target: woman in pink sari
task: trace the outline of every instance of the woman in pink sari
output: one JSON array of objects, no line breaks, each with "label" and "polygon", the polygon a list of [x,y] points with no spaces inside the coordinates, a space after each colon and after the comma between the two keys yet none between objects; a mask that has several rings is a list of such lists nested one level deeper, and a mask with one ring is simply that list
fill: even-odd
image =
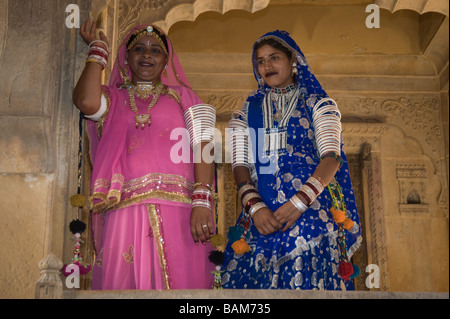
[{"label": "woman in pink sari", "polygon": [[74,91],[74,103],[86,117],[90,141],[90,154],[93,165],[90,197],[92,226],[96,259],[93,269],[92,289],[114,290],[133,289],[210,289],[213,282],[212,272],[214,265],[207,259],[211,249],[209,241],[214,232],[212,212],[212,189],[214,173],[214,162],[204,158],[193,161],[194,150],[207,148],[212,140],[215,120],[215,112],[212,106],[203,104],[199,98],[191,89],[168,37],[155,26],[141,25],[133,28],[123,41],[115,61],[108,86],[101,85],[101,76],[108,59],[108,40],[102,32],[97,37],[95,24],[88,21],[81,27],[80,33],[90,49],[86,65]]}]

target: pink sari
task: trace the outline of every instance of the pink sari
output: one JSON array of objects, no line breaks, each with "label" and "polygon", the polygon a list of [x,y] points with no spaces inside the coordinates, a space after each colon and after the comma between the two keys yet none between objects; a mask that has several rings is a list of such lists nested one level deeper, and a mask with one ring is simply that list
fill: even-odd
[{"label": "pink sari", "polygon": [[[169,95],[162,95],[150,112],[152,124],[143,129],[135,127],[135,113],[130,109],[128,91],[118,87],[132,77],[129,72],[120,73],[125,67],[126,42],[134,30],[147,28],[141,25],[133,29],[123,42],[111,75],[109,86],[102,87],[108,98],[108,111],[104,121],[97,122],[87,121],[91,145],[91,158],[93,165],[91,184],[91,221],[95,248],[97,255],[93,270],[92,289],[122,290],[128,289],[208,289],[212,287],[214,265],[208,261],[208,254],[212,249],[210,245],[195,245],[190,232],[191,199],[194,181],[194,166],[191,153],[184,161],[173,163],[171,156],[171,151],[192,153],[184,123],[183,112],[190,107],[202,103],[198,97],[190,88],[180,64],[168,38],[169,62],[166,76],[162,77],[163,83],[177,92],[180,98],[180,103]],[[136,104],[140,114],[146,113],[149,105],[136,96]]]}]

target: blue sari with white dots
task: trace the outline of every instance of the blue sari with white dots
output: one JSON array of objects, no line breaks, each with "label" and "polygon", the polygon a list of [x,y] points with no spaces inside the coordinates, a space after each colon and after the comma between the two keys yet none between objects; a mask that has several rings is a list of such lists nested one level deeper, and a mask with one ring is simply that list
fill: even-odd
[{"label": "blue sari with white dots", "polygon": [[[345,281],[338,274],[340,255],[338,240],[338,225],[334,222],[330,210],[333,202],[329,192],[327,187],[301,216],[291,228],[284,232],[278,231],[267,236],[261,235],[252,223],[246,238],[251,250],[243,255],[235,254],[229,243],[225,251],[225,260],[223,267],[222,284],[224,288],[245,289],[288,289],[353,290],[352,280]],[[267,155],[264,151],[264,134],[257,134],[265,130],[264,123],[263,101],[270,88],[263,85],[249,96],[243,110],[249,129],[254,131],[251,141],[254,152],[261,155],[254,155],[253,177],[260,195],[268,207],[274,212],[298,192],[300,188],[313,173],[321,160],[317,150],[311,113],[316,102],[327,96],[310,71],[299,48],[285,31],[275,31],[262,37],[275,37],[280,39],[299,55],[299,72],[297,82],[300,93],[295,106],[284,130],[288,133],[284,147],[278,152]],[[360,224],[343,143],[341,143],[341,155],[343,163],[335,178],[341,188],[347,210],[347,216],[353,220],[354,224],[353,228],[345,232],[346,245],[349,259],[360,245],[361,239]],[[259,79],[259,73],[254,75]]]}]

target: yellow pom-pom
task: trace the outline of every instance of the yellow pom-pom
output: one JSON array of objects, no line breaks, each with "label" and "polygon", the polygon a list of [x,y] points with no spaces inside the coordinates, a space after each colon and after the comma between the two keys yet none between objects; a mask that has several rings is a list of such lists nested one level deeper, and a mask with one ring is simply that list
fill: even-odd
[{"label": "yellow pom-pom", "polygon": [[349,218],[347,218],[344,222],[344,229],[348,230],[352,229],[352,228],[354,224],[354,222]]},{"label": "yellow pom-pom", "polygon": [[241,255],[245,253],[250,251],[250,247],[246,241],[242,238],[241,239],[237,241],[232,244],[232,248],[235,252],[236,254]]},{"label": "yellow pom-pom", "polygon": [[73,207],[81,208],[82,206],[83,208],[86,203],[86,197],[80,194],[75,194],[70,198],[70,202]]},{"label": "yellow pom-pom", "polygon": [[223,236],[221,234],[217,234],[213,236],[212,236],[210,240],[211,245],[216,248],[217,248],[225,244],[225,240]]},{"label": "yellow pom-pom", "polygon": [[336,210],[333,206],[330,210],[331,213],[335,222],[335,223],[339,224],[343,223],[346,219],[346,214],[345,212],[341,210]]}]

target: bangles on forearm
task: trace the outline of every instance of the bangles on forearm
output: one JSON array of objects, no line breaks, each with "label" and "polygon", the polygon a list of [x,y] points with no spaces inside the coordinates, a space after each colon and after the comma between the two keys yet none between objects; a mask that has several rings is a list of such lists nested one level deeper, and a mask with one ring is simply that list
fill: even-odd
[{"label": "bangles on forearm", "polygon": [[[98,40],[93,40],[89,45],[89,51],[86,63],[91,62],[93,62],[99,64],[102,68],[103,71],[106,67],[108,62],[109,54],[109,50],[107,45],[104,41]],[[102,46],[95,43],[102,43],[105,47]]]},{"label": "bangles on forearm", "polygon": [[232,118],[229,122],[228,126],[229,130],[228,139],[228,143],[231,153],[232,167],[233,171],[237,166],[241,166],[250,167],[249,162],[249,142],[247,118],[245,114],[241,111],[236,111],[232,114]]},{"label": "bangles on forearm", "polygon": [[325,186],[321,178],[318,178],[311,176],[300,189],[298,193],[300,195],[305,199],[307,203],[303,203],[297,195],[294,195],[290,200],[295,207],[302,212],[306,211],[306,210],[317,198],[324,190]]},{"label": "bangles on forearm", "polygon": [[238,188],[238,195],[241,200],[243,206],[246,213],[250,214],[252,217],[258,210],[267,206],[262,199],[259,194],[257,190],[252,182],[245,182],[240,184]]},{"label": "bangles on forearm", "polygon": [[216,119],[216,112],[213,106],[206,104],[199,104],[190,107],[184,112],[184,116],[185,124],[189,134],[190,139],[190,143],[193,148],[198,144],[204,142],[210,142],[214,140],[214,131]]},{"label": "bangles on forearm", "polygon": [[194,189],[192,197],[192,207],[205,207],[211,210],[212,210],[213,201],[213,197],[212,192],[210,188],[202,188],[198,187]]}]

